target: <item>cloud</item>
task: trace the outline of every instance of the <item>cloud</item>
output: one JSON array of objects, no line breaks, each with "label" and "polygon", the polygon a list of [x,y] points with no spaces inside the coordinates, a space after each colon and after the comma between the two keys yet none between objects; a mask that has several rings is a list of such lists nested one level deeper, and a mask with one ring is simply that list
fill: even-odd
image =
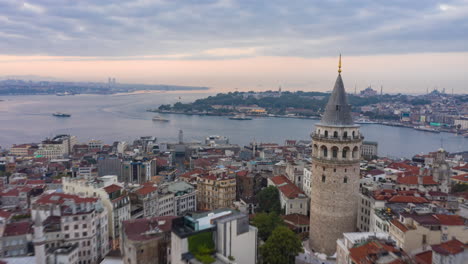
[{"label": "cloud", "polygon": [[192,59],[217,59],[237,57],[276,56],[317,57],[336,55],[339,50],[348,55],[366,55],[429,52],[455,52],[468,50],[468,0],[448,0],[443,2],[431,0],[417,2],[404,0],[384,1],[362,0],[345,1],[341,0],[319,1],[299,0],[295,1],[265,0],[260,1],[240,0],[144,0],[132,1],[90,0],[72,1],[38,0],[27,2],[12,0],[0,1],[0,54],[11,55],[34,55],[96,57],[115,59],[155,57],[169,59],[187,58]]}]

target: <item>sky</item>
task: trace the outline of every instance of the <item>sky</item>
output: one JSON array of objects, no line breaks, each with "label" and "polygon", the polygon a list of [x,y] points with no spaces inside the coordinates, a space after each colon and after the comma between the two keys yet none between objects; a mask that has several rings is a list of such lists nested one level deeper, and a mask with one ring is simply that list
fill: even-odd
[{"label": "sky", "polygon": [[389,93],[405,92],[412,93],[424,93],[427,89],[442,88],[459,93],[468,93],[468,0],[424,1],[391,0],[336,0],[324,1],[302,0],[238,0],[143,0],[129,1],[107,0],[28,0],[0,0],[0,76],[37,75],[72,81],[106,81],[108,77],[115,77],[117,82],[208,86],[215,90],[226,91],[236,89],[240,91],[276,89],[280,86],[285,90],[327,91],[331,89],[336,77],[338,54],[343,54],[343,79],[348,90],[363,89],[370,85]]}]

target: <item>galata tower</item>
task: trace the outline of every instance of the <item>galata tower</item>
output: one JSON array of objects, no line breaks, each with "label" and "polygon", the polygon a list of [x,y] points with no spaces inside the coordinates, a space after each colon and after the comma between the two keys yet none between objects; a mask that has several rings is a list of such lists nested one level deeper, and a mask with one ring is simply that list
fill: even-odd
[{"label": "galata tower", "polygon": [[333,91],[326,106],[325,111],[320,122],[316,124],[315,129],[311,135],[312,139],[312,169],[310,219],[310,246],[314,251],[331,255],[336,252],[336,240],[342,237],[343,233],[355,231],[356,223],[360,173],[360,150],[363,138],[360,133],[358,125],[354,124],[351,114],[351,108],[348,103],[341,75],[341,56],[340,54],[338,74]]}]

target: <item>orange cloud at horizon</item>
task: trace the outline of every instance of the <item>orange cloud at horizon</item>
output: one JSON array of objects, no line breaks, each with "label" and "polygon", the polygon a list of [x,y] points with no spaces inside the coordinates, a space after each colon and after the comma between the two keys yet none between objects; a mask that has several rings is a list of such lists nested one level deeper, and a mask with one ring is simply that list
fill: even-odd
[{"label": "orange cloud at horizon", "polygon": [[[233,59],[194,60],[180,59],[167,60],[147,59],[134,59],[83,57],[22,56],[0,55],[0,76],[15,75],[31,75],[48,76],[73,81],[85,81],[106,82],[108,77],[115,77],[118,82],[129,83],[163,84],[205,86],[222,91],[237,89],[240,91],[277,89],[280,85],[286,90],[326,91],[331,89],[337,74],[337,57],[310,58],[288,57],[253,57]],[[376,87],[384,86],[384,92],[392,93],[401,92],[423,93],[428,88],[446,88],[449,93],[453,87],[455,93],[468,93],[466,69],[468,69],[468,53],[421,53],[415,54],[363,56],[343,56],[343,78],[348,91],[353,91],[355,84],[359,91],[369,85]]]}]

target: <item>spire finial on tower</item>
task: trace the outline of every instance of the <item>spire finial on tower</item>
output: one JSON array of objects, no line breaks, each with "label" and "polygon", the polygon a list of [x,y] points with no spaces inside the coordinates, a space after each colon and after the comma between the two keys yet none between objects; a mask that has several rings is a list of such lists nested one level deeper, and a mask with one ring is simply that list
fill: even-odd
[{"label": "spire finial on tower", "polygon": [[341,69],[341,54],[340,52],[339,58],[338,73],[340,74],[342,70]]}]

